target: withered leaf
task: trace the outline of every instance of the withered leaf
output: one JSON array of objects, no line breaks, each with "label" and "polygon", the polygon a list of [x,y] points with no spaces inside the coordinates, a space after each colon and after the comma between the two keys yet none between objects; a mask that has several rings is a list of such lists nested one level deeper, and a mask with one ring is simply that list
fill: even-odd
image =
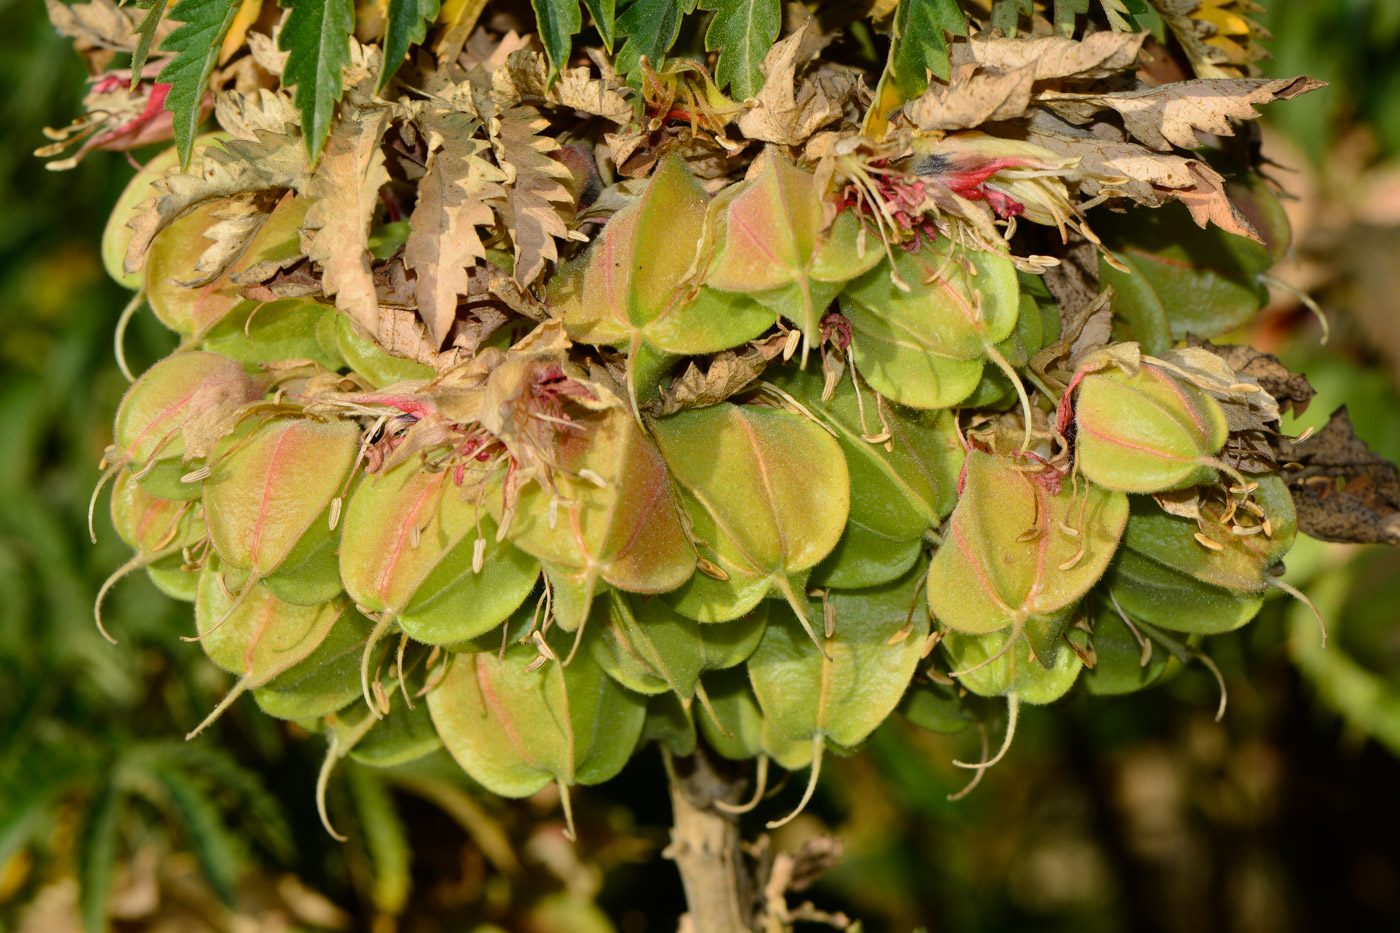
[{"label": "withered leaf", "polygon": [[300,117],[290,94],[259,88],[256,93],[245,93],[232,89],[219,92],[215,99],[215,116],[221,127],[235,139],[256,140],[258,132],[284,133],[288,126],[300,126]]},{"label": "withered leaf", "polygon": [[663,386],[654,400],[646,406],[647,412],[660,418],[685,409],[703,407],[720,403],[748,387],[761,376],[767,365],[782,353],[787,340],[785,334],[777,334],[772,337],[714,355],[703,369],[698,362],[692,361],[681,375],[668,386]]},{"label": "withered leaf", "polygon": [[465,114],[447,113],[424,117],[429,136],[429,153],[426,173],[418,186],[418,200],[411,217],[411,230],[404,251],[404,264],[415,272],[418,310],[432,337],[440,344],[445,340],[455,317],[459,297],[468,291],[468,270],[485,257],[485,249],[475,227],[492,225],[494,216],[485,199],[502,197],[505,174],[479,156],[490,145],[486,140],[473,138],[481,124]]},{"label": "withered leaf", "polygon": [[[129,52],[135,48],[137,37],[134,32],[147,11],[135,6],[124,8],[111,0],[96,0],[86,3],[68,4],[53,0],[46,0],[48,16],[55,29],[64,36],[88,42],[103,48]],[[161,42],[178,24],[166,18],[157,28],[151,47],[156,49]]]},{"label": "withered leaf", "polygon": [[820,128],[841,118],[846,101],[856,94],[857,81],[845,74],[822,74],[804,77],[799,84],[796,73],[821,49],[822,38],[815,28],[813,19],[809,18],[793,33],[773,46],[760,68],[766,80],[752,108],[740,114],[737,120],[740,131],[750,139],[786,145],[800,145]]},{"label": "withered leaf", "polygon": [[1133,68],[1148,32],[1101,31],[1089,34],[1080,41],[1052,35],[1011,39],[985,32],[954,44],[949,48],[953,67],[971,62],[990,68],[1013,71],[1033,64],[1035,81],[1060,79],[1093,80],[1104,78]]},{"label": "withered leaf", "polygon": [[1030,104],[1032,86],[1037,76],[1035,67],[1030,65],[1007,71],[979,69],[976,65],[968,64],[955,71],[949,83],[931,82],[927,90],[921,97],[905,106],[905,114],[922,131],[944,131],[974,128],[988,121],[1013,119],[1022,115]]},{"label": "withered leaf", "polygon": [[1128,133],[1152,149],[1169,152],[1173,147],[1192,149],[1201,146],[1200,133],[1228,136],[1235,134],[1230,119],[1247,120],[1258,118],[1255,105],[1290,99],[1324,86],[1324,82],[1304,76],[1290,79],[1234,78],[1199,79],[1145,87],[1108,94],[1082,94],[1048,91],[1041,93],[1037,99],[1074,123],[1088,123],[1096,113],[1106,110],[1118,111]]},{"label": "withered leaf", "polygon": [[492,72],[492,92],[501,106],[513,106],[520,103],[542,106],[561,107],[603,117],[615,123],[625,125],[631,121],[633,114],[632,106],[623,95],[624,88],[615,79],[596,78],[588,67],[567,68],[560,71],[553,85],[549,84],[548,62],[543,53],[523,49],[510,53],[504,65]]},{"label": "withered leaf", "polygon": [[1356,435],[1345,405],[1334,412],[1326,426],[1302,443],[1278,442],[1280,461],[1301,463],[1303,470],[1285,475],[1295,503],[1300,531],[1323,540],[1347,543],[1385,543],[1400,546],[1400,469],[1375,453]]},{"label": "withered leaf", "polygon": [[134,232],[124,260],[124,270],[129,274],[140,271],[152,241],[161,230],[193,208],[209,201],[254,192],[292,188],[303,191],[308,183],[306,150],[298,136],[282,133],[256,132],[256,140],[228,140],[221,145],[210,145],[197,150],[188,172],[174,172],[154,181],[151,186],[156,195],[142,205],[142,210],[127,224]]},{"label": "withered leaf", "polygon": [[387,112],[378,111],[356,114],[346,112],[331,130],[307,191],[316,200],[307,215],[306,228],[314,231],[307,254],[323,268],[323,289],[328,296],[335,296],[337,307],[372,333],[377,336],[380,317],[370,265],[368,237],[374,212],[379,203],[379,190],[389,179],[380,142],[387,124]]},{"label": "withered leaf", "polygon": [[1231,369],[1256,381],[1262,389],[1277,401],[1281,413],[1286,415],[1291,409],[1296,416],[1304,413],[1316,392],[1305,376],[1288,371],[1276,356],[1258,351],[1246,345],[1219,345],[1190,335],[1186,338],[1188,346],[1202,348],[1221,357]]},{"label": "withered leaf", "polygon": [[555,205],[572,202],[568,190],[560,181],[569,177],[568,169],[545,154],[559,147],[555,141],[538,133],[548,122],[532,107],[520,106],[506,111],[490,121],[491,140],[498,164],[505,172],[504,196],[491,201],[504,225],[512,235],[515,257],[515,278],[520,285],[528,285],[542,273],[546,263],[559,260],[555,238],[566,238],[568,230]]}]

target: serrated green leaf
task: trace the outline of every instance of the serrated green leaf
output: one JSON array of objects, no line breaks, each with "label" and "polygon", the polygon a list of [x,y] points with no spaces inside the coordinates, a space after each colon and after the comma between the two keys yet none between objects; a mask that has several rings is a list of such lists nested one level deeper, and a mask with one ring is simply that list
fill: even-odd
[{"label": "serrated green leaf", "polygon": [[176,55],[160,72],[157,81],[171,85],[166,101],[166,109],[173,114],[173,133],[179,153],[182,169],[188,167],[196,130],[201,118],[201,104],[224,37],[233,21],[238,8],[238,0],[180,0],[170,12],[170,18],[181,23],[162,43],[161,51],[172,52]]},{"label": "serrated green leaf", "polygon": [[927,88],[929,71],[946,82],[951,76],[945,33],[966,36],[968,27],[965,17],[956,0],[901,0],[895,14],[895,32],[889,66],[897,86],[907,99],[917,99]]},{"label": "serrated green leaf", "polygon": [[531,0],[536,16],[539,35],[550,63],[549,80],[551,84],[570,57],[572,38],[582,27],[582,18],[578,0]]},{"label": "serrated green leaf", "polygon": [[284,0],[283,7],[291,10],[279,35],[279,49],[289,53],[283,73],[284,86],[295,86],[294,100],[302,119],[302,127],[308,152],[313,162],[318,158],[329,132],[335,106],[343,92],[342,70],[349,58],[349,37],[354,27],[354,0]]},{"label": "serrated green leaf", "polygon": [[759,67],[778,36],[782,20],[780,0],[700,0],[699,9],[717,11],[705,36],[706,50],[720,53],[715,73],[717,85],[722,88],[728,85],[737,99],[755,98],[765,82]]},{"label": "serrated green leaf", "polygon": [[1009,38],[1015,38],[1018,32],[1020,16],[1031,17],[1034,11],[1033,0],[995,0],[992,11],[992,28],[1001,30],[1003,34]]},{"label": "serrated green leaf", "polygon": [[219,898],[226,904],[232,905],[242,856],[241,847],[237,839],[224,823],[218,808],[207,792],[180,769],[165,767],[157,770],[155,775],[164,787],[183,820],[195,854],[205,878]]},{"label": "serrated green leaf", "polygon": [[424,41],[428,24],[437,18],[440,8],[440,0],[389,0],[386,15],[383,67],[375,90],[382,91],[404,60],[410,47]]},{"label": "serrated green leaf", "polygon": [[410,863],[410,848],[405,827],[383,778],[369,767],[358,766],[348,769],[348,783],[363,843],[372,865],[373,877],[370,895],[376,909],[390,915],[398,915],[405,908],[411,886]]},{"label": "serrated green leaf", "polygon": [[682,17],[695,9],[696,0],[633,0],[615,23],[618,35],[627,37],[624,45],[615,58],[618,70],[630,78],[638,69],[641,56],[645,55],[652,67],[659,70],[664,63],[667,54],[678,37]]},{"label": "serrated green leaf", "polygon": [[610,55],[613,51],[616,23],[616,0],[583,0],[584,4],[588,10],[603,42]]},{"label": "serrated green leaf", "polygon": [[87,933],[104,933],[107,929],[107,905],[112,885],[117,855],[117,821],[124,794],[115,781],[109,781],[100,791],[87,815],[83,831],[78,842],[76,855],[78,873],[80,908],[84,928]]},{"label": "serrated green leaf", "polygon": [[133,52],[131,67],[131,88],[135,90],[141,79],[141,75],[148,58],[150,47],[156,32],[164,16],[169,0],[155,0],[137,27],[135,34],[139,37]]}]

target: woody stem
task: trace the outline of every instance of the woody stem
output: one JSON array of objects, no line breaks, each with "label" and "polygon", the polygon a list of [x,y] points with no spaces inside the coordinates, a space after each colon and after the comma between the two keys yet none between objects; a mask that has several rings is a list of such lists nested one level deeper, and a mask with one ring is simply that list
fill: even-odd
[{"label": "woody stem", "polygon": [[735,764],[720,759],[701,743],[692,755],[678,759],[665,752],[674,815],[671,842],[663,854],[675,862],[681,874],[689,911],[687,921],[680,928],[695,933],[752,933],[757,891],[741,850],[742,839],[737,816],[714,806],[715,800],[737,805],[746,786],[746,776]]}]

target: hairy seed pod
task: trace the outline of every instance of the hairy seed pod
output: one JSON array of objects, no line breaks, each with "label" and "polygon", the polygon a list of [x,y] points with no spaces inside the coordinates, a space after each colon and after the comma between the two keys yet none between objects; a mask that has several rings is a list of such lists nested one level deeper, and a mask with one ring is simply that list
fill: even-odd
[{"label": "hairy seed pod", "polygon": [[704,716],[698,717],[697,724],[707,743],[723,757],[733,760],[747,760],[766,756],[785,769],[796,770],[810,766],[813,760],[813,750],[811,741],[786,739],[773,729],[754,695],[746,669],[732,668],[705,675],[702,682],[715,714],[714,720]]},{"label": "hairy seed pod", "polygon": [[684,757],[694,753],[697,743],[697,729],[689,704],[674,693],[661,693],[649,697],[647,704],[647,710],[639,745],[654,742],[664,747],[673,755]]},{"label": "hairy seed pod", "polygon": [[[141,206],[153,196],[152,183],[179,166],[178,148],[173,146],[146,161],[142,168],[130,180],[115,204],[104,229],[101,244],[101,254],[104,267],[110,278],[127,289],[135,290],[141,286],[143,279],[141,272],[126,272],[124,265],[128,249],[136,231],[128,224],[141,213]],[[195,139],[194,152],[223,134],[208,134]]]},{"label": "hairy seed pod", "polygon": [[297,721],[314,720],[345,708],[361,696],[360,671],[362,656],[375,624],[353,609],[346,609],[319,644],[302,660],[252,692],[254,700],[263,712],[276,718]]},{"label": "hairy seed pod", "polygon": [[1081,681],[1088,692],[1097,695],[1117,695],[1135,692],[1153,684],[1163,673],[1172,657],[1167,651],[1153,644],[1151,637],[1122,614],[1110,599],[1097,600],[1093,618],[1093,628],[1090,639],[1095,665],[1082,673]]},{"label": "hairy seed pod", "polygon": [[1018,640],[1008,648],[1006,644],[1011,632],[996,632],[980,635],[969,635],[953,631],[948,632],[940,643],[947,656],[959,684],[977,695],[991,697],[1015,695],[1021,701],[1035,705],[1052,703],[1066,694],[1074,684],[1083,667],[1083,661],[1071,647],[1071,640],[1083,648],[1088,642],[1087,634],[1075,627],[1054,644],[1048,667],[1044,658],[1032,657],[1032,648],[1027,640]]},{"label": "hairy seed pod", "polygon": [[177,353],[157,363],[129,388],[117,412],[114,427],[115,462],[127,464],[149,493],[167,499],[189,499],[201,497],[201,484],[181,481],[210,451],[217,440],[231,429],[241,408],[261,396],[258,387],[237,362],[212,352]]},{"label": "hairy seed pod", "polygon": [[880,265],[849,285],[841,296],[841,306],[853,329],[851,353],[856,368],[875,389],[891,401],[917,408],[948,408],[964,400],[981,380],[984,361],[1015,329],[1020,312],[1019,288],[1014,267],[1004,256],[972,251],[965,252],[966,266],[947,238],[913,253],[898,251],[892,267],[908,291],[892,280],[890,267]]},{"label": "hairy seed pod", "polygon": [[727,621],[745,614],[773,589],[796,605],[805,574],[834,548],[845,526],[850,502],[849,474],[839,444],[819,426],[796,414],[749,405],[726,404],[684,411],[653,423],[652,428],[686,513],[700,557],[727,579],[700,572],[664,600],[682,614],[703,622]]},{"label": "hairy seed pod", "polygon": [[940,683],[916,678],[899,704],[899,712],[910,722],[935,733],[951,735],[959,733],[978,720],[966,697],[960,696],[957,688],[950,683]]},{"label": "hairy seed pod", "polygon": [[261,304],[248,303],[231,312],[211,328],[201,344],[202,349],[220,353],[251,367],[272,360],[311,360],[329,370],[337,370],[347,365],[337,348],[325,349],[317,334],[321,319],[336,315],[336,311],[310,299],[292,298]]},{"label": "hairy seed pod", "polygon": [[1120,370],[1089,374],[1080,382],[1074,406],[1076,433],[1077,466],[1090,480],[1108,489],[1145,493],[1181,488],[1213,480],[1220,465],[1214,458],[1228,437],[1228,425],[1220,405],[1204,391],[1156,366],[1145,363],[1131,377]]},{"label": "hairy seed pod", "polygon": [[943,544],[937,551],[929,568],[928,595],[930,611],[949,629],[975,635],[1007,629],[1035,634],[1037,627],[1027,623],[1056,616],[1073,606],[1101,576],[1117,547],[1129,514],[1128,496],[1089,484],[1061,483],[1057,492],[1041,475],[1017,470],[1017,461],[974,450],[967,455],[963,496],[955,509]]}]

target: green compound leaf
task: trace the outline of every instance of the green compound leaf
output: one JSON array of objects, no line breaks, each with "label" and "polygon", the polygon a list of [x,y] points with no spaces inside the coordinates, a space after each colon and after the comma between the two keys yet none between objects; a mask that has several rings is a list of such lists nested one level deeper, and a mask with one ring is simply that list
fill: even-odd
[{"label": "green compound leaf", "polygon": [[900,0],[895,14],[893,39],[889,64],[895,84],[906,98],[912,100],[923,94],[928,85],[928,71],[945,82],[951,76],[945,32],[961,36],[967,34],[967,21],[956,0]]},{"label": "green compound leaf", "polygon": [[891,267],[881,264],[845,287],[840,304],[853,329],[851,356],[859,373],[885,398],[915,408],[948,408],[962,401],[979,385],[988,351],[1013,333],[1020,315],[1019,284],[1012,261],[1001,255],[967,250],[966,259],[972,269],[964,267],[959,256],[949,257],[953,246],[946,238],[915,253],[896,251],[893,269],[909,291],[902,290],[891,277]]},{"label": "green compound leaf", "polygon": [[234,903],[243,850],[240,840],[226,825],[214,800],[206,790],[181,769],[166,766],[155,770],[155,777],[163,787],[181,818],[204,876],[220,900],[228,906]]},{"label": "green compound leaf", "polygon": [[536,17],[540,37],[550,64],[548,80],[552,84],[560,71],[567,63],[571,53],[572,37],[582,29],[582,18],[578,0],[531,0]]},{"label": "green compound leaf", "polygon": [[155,34],[164,17],[169,0],[155,0],[137,27],[135,34],[139,37],[132,54],[130,88],[135,89],[139,84]]},{"label": "green compound leaf", "polygon": [[437,18],[440,8],[440,0],[389,0],[386,13],[383,66],[376,88],[377,92],[383,90],[402,63],[411,46],[421,43],[425,40],[428,25]]},{"label": "green compound leaf", "polygon": [[780,0],[700,0],[699,9],[717,11],[704,37],[706,50],[720,52],[715,74],[717,85],[722,88],[728,84],[735,98],[742,100],[755,97],[765,82],[759,66],[779,35],[782,20]]},{"label": "green compound leaf", "polygon": [[79,885],[80,911],[85,933],[107,933],[107,906],[113,883],[118,853],[118,820],[126,794],[115,780],[108,780],[100,788],[86,815],[75,848],[76,868]]},{"label": "green compound leaf", "polygon": [[239,0],[180,0],[168,16],[181,24],[162,42],[161,51],[175,53],[175,57],[162,69],[156,81],[170,85],[165,108],[173,114],[173,130],[182,168],[188,167],[196,130],[201,120],[202,106],[209,78],[218,56],[224,37],[231,25],[239,7]]},{"label": "green compound leaf", "polygon": [[283,73],[284,86],[295,86],[294,100],[300,114],[307,150],[312,162],[317,160],[328,136],[336,105],[343,93],[342,70],[349,60],[349,37],[354,28],[355,14],[353,0],[285,0],[282,5],[292,9],[279,35],[279,49],[289,53]]},{"label": "green compound leaf", "polygon": [[616,34],[626,37],[626,42],[616,55],[616,67],[631,80],[638,70],[641,56],[646,56],[652,68],[660,70],[665,62],[666,56],[677,39],[682,18],[694,10],[696,0],[633,0],[616,20]]}]

